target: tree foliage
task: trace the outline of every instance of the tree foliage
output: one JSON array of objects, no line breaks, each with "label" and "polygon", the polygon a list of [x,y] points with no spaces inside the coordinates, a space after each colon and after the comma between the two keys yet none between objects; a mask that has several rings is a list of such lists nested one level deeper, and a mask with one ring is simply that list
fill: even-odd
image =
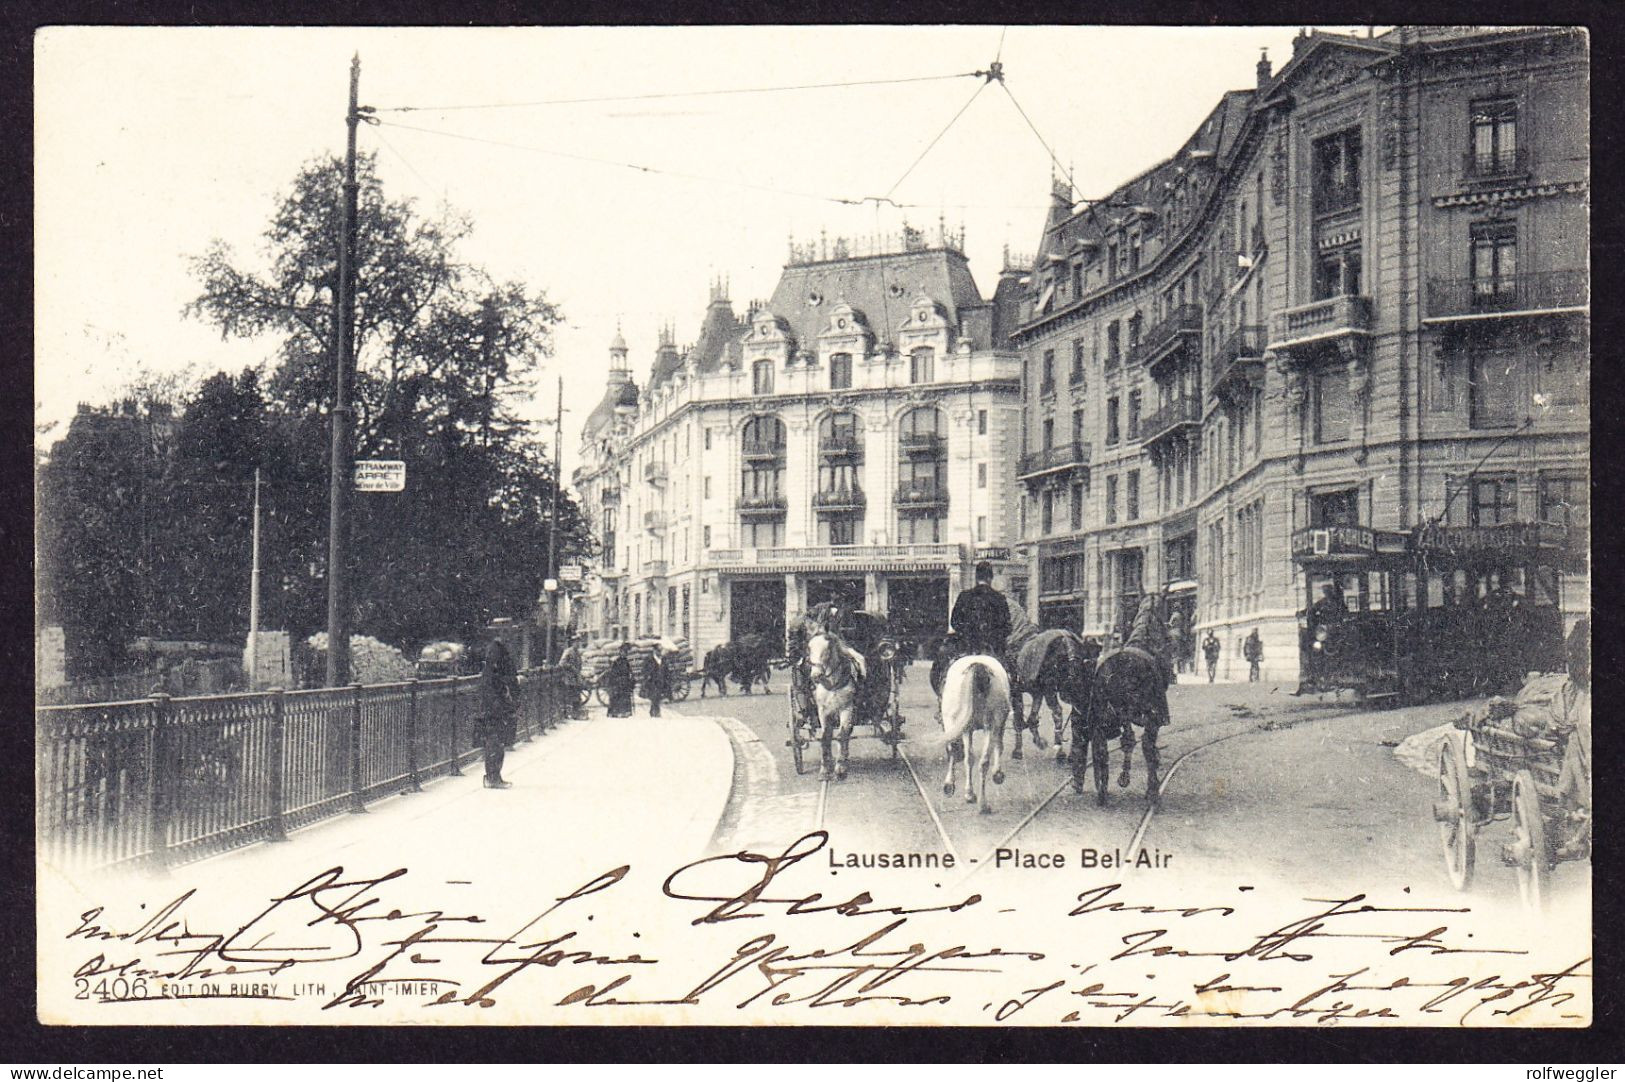
[{"label": "tree foliage", "polygon": [[[262,624],[303,635],[324,627],[333,338],[341,170],[338,161],[322,158],[306,165],[280,200],[265,231],[263,260],[249,265],[219,240],[193,262],[201,292],[187,313],[218,327],[224,337],[273,341],[276,353],[263,371],[211,377],[171,406],[163,448],[140,456],[143,407],[83,412],[42,469],[42,507],[57,507],[40,538],[64,554],[45,586],[53,607],[107,658],[135,633],[240,642],[246,629],[253,470],[262,473]],[[556,472],[540,433],[519,414],[559,316],[542,293],[515,282],[499,282],[457,257],[471,223],[449,212],[425,218],[411,201],[388,199],[369,156],[359,164],[355,409],[357,458],[404,458],[408,488],[401,494],[355,494],[353,525],[355,629],[401,645],[472,633],[492,616],[528,617],[547,574],[547,518]],[[572,500],[560,494],[560,562],[591,550],[590,531]]]}]

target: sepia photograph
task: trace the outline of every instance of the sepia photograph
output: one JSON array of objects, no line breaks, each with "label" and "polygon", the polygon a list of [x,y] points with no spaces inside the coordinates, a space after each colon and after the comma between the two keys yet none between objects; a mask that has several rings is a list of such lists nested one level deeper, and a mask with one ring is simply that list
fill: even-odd
[{"label": "sepia photograph", "polygon": [[718,26],[673,27],[43,27],[34,38],[35,992],[44,1026],[784,1026],[1577,1029],[1593,1025],[1590,453],[1591,33],[1569,25]]}]

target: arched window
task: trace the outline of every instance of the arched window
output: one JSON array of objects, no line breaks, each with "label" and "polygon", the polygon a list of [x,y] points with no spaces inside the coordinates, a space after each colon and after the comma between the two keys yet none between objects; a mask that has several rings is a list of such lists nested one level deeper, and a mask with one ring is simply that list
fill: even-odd
[{"label": "arched window", "polygon": [[850,412],[843,411],[826,414],[818,425],[819,455],[818,492],[855,491],[859,489],[859,466],[862,456],[862,439],[856,415]]},{"label": "arched window", "polygon": [[942,541],[942,525],[945,518],[948,498],[947,481],[946,424],[940,411],[931,405],[912,409],[903,416],[899,428],[899,485],[896,495],[899,543],[933,543]]},{"label": "arched window", "polygon": [[770,547],[783,545],[785,508],[783,502],[786,431],[784,423],[775,416],[758,416],[746,421],[742,434],[742,467],[739,509],[741,513],[743,544],[752,547]]},{"label": "arched window", "polygon": [[753,394],[758,395],[773,394],[774,380],[774,363],[768,359],[761,359],[752,364]]},{"label": "arched window", "polygon": [[934,381],[934,348],[923,346],[912,349],[910,357],[910,383],[928,383]]}]

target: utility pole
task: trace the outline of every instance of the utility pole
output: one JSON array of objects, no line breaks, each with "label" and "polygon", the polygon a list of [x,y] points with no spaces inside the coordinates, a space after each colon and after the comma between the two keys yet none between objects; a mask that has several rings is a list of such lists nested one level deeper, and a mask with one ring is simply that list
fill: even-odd
[{"label": "utility pole", "polygon": [[559,569],[557,565],[557,544],[559,501],[559,488],[561,483],[562,409],[562,373],[558,376],[556,409],[554,425],[555,433],[553,462],[554,470],[549,521],[548,562],[547,578],[553,583],[553,589],[549,591],[548,624],[545,633],[545,657],[549,666],[553,663],[554,634],[558,620],[559,606],[558,597],[562,584],[559,580]]},{"label": "utility pole", "polygon": [[252,555],[250,593],[249,631],[247,646],[247,686],[250,691],[255,690],[257,675],[257,641],[260,624],[260,596],[261,574],[260,551],[260,524],[261,512],[260,495],[261,469],[256,467],[254,473],[252,537]]},{"label": "utility pole", "polygon": [[352,57],[347,114],[347,146],[342,198],[334,327],[335,391],[331,414],[330,529],[328,563],[328,642],[326,684],[331,687],[347,685],[351,678],[349,570],[349,524],[354,470],[351,393],[355,363],[352,332],[353,320],[357,198],[356,161],[357,126],[361,118],[358,103],[360,64],[358,53]]}]

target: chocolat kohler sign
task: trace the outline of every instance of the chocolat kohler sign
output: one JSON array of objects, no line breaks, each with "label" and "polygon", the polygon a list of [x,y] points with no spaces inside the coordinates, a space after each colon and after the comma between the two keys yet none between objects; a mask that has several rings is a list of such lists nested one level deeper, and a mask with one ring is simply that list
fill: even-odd
[{"label": "chocolat kohler sign", "polygon": [[[37,37],[39,674],[35,715],[38,1017],[57,1026],[368,1025],[1583,1028],[1592,1024],[1589,534],[1588,33],[1575,27],[847,27],[47,28]],[[283,677],[248,679],[241,657],[250,636],[287,643]],[[1110,63],[1119,129],[1106,132],[1088,73]],[[1478,196],[1498,191],[1517,209],[1485,218]]]}]

